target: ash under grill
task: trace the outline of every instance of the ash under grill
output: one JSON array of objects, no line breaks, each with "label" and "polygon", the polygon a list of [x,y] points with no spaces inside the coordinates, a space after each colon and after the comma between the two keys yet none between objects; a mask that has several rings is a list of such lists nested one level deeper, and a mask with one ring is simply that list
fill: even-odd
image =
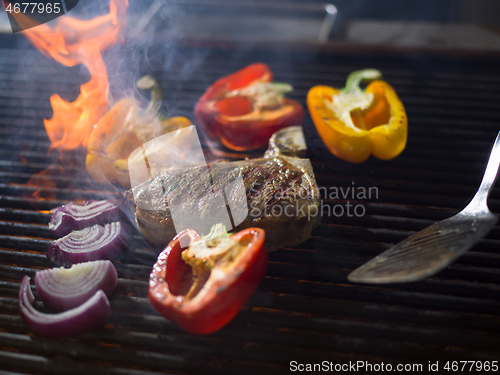
[{"label": "ash under grill", "polygon": [[[341,87],[349,71],[367,67],[378,68],[395,88],[406,107],[409,120],[409,139],[406,151],[390,163],[372,159],[358,166],[333,159],[313,137],[311,120],[306,119],[306,132],[318,185],[325,187],[324,204],[331,207],[349,202],[362,205],[367,212],[363,217],[324,216],[321,226],[313,231],[313,237],[302,245],[272,253],[265,279],[243,311],[225,328],[211,336],[191,336],[157,314],[147,300],[147,281],[157,253],[136,233],[133,244],[114,261],[120,280],[111,300],[112,315],[103,329],[74,338],[53,341],[28,334],[17,310],[17,295],[22,277],[53,265],[44,255],[53,237],[47,227],[50,209],[73,199],[119,197],[121,190],[108,191],[106,187],[92,182],[81,165],[82,154],[72,154],[73,165],[55,179],[54,187],[27,185],[32,173],[41,172],[57,161],[57,155],[47,153],[49,145],[42,119],[51,117],[49,98],[53,92],[73,101],[86,77],[78,68],[65,68],[27,47],[12,48],[10,36],[0,37],[0,109],[0,368],[22,374],[148,374],[156,372],[231,374],[288,373],[290,360],[305,363],[368,361],[372,363],[424,363],[434,360],[498,360],[500,353],[500,233],[498,226],[480,243],[437,276],[416,283],[387,285],[358,285],[347,282],[348,273],[377,254],[433,222],[453,215],[465,206],[478,188],[499,123],[500,78],[497,56],[454,57],[426,54],[404,54],[372,55],[360,53],[252,51],[187,48],[158,52],[162,68],[153,72],[164,89],[171,114],[192,117],[193,104],[209,84],[224,75],[258,60],[268,63],[274,71],[276,81],[289,82],[296,88],[290,96],[305,105],[307,90],[318,83]],[[378,195],[369,199],[329,197],[330,187],[377,187]],[[493,212],[500,212],[500,189],[494,187],[488,203]],[[188,73],[184,67],[194,60]]]}]

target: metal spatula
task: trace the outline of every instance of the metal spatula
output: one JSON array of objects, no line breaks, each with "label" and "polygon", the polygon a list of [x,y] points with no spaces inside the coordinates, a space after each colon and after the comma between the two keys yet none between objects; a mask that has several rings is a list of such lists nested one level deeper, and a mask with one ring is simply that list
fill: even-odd
[{"label": "metal spatula", "polygon": [[498,219],[497,215],[490,212],[487,206],[487,198],[490,190],[496,178],[500,160],[500,132],[493,146],[482,182],[475,196],[463,211],[452,217],[434,224],[411,236],[366,263],[349,274],[348,280],[361,283],[395,283],[416,281],[434,274],[440,271],[462,255],[488,233],[496,223]]}]

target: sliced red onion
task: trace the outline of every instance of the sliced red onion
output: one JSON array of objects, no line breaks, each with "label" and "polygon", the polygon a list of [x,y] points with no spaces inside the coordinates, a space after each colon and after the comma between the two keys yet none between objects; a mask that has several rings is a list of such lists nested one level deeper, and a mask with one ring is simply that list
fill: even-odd
[{"label": "sliced red onion", "polygon": [[59,338],[77,335],[91,331],[98,327],[103,326],[110,314],[110,307],[109,302],[105,294],[102,290],[97,291],[91,298],[81,305],[65,312],[54,314],[48,314],[37,311],[32,305],[34,298],[33,294],[30,288],[30,278],[24,275],[19,292],[19,308],[23,321],[30,331],[41,336],[51,338]]},{"label": "sliced red onion", "polygon": [[114,222],[105,225],[104,227],[98,224],[80,230],[76,230],[65,236],[52,242],[47,252],[47,257],[55,263],[61,266],[69,267],[74,264],[95,260],[101,260],[112,259],[118,255],[125,247],[130,237],[127,230],[121,222]]},{"label": "sliced red onion", "polygon": [[98,260],[73,265],[71,268],[54,268],[36,272],[35,277],[35,283],[38,294],[40,298],[46,306],[55,311],[65,311],[77,307],[86,301],[99,290],[103,290],[108,297],[117,286],[117,273],[115,268],[109,260]]},{"label": "sliced red onion", "polygon": [[59,237],[69,234],[72,230],[79,230],[97,224],[103,224],[118,220],[120,215],[120,211],[118,206],[109,200],[103,200],[99,201],[91,200],[81,204],[72,202],[52,210],[53,215],[49,223],[49,229]]}]

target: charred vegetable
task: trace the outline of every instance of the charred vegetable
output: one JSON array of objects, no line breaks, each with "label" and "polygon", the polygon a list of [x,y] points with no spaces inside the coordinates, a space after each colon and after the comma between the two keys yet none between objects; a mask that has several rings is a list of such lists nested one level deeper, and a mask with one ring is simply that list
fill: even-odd
[{"label": "charred vegetable", "polygon": [[97,124],[90,138],[87,148],[86,168],[88,172],[97,182],[106,183],[118,183],[124,187],[131,188],[128,167],[128,158],[132,152],[143,144],[159,136],[191,125],[191,121],[184,117],[158,118],[162,97],[160,86],[152,77],[146,76],[138,81],[137,86],[142,89],[151,89],[151,101],[148,107],[142,110],[136,100],[132,98],[125,98],[116,103],[101,119]]},{"label": "charred vegetable", "polygon": [[95,260],[101,260],[112,259],[118,255],[126,246],[129,236],[127,229],[119,222],[114,222],[102,226],[98,224],[80,230],[76,230],[65,236],[52,242],[47,252],[47,257],[56,264],[63,266],[68,267],[74,264]]},{"label": "charred vegetable", "polygon": [[[248,228],[229,237],[222,226],[215,226],[213,232],[205,238],[201,238],[197,233],[191,230],[184,231],[174,238],[167,248],[160,254],[151,274],[149,286],[149,299],[156,310],[166,318],[176,322],[186,331],[198,334],[207,334],[217,331],[231,321],[245,304],[258,286],[266,271],[268,257],[264,245],[265,232],[258,228]],[[181,247],[181,241],[188,239],[190,246],[185,251]]]},{"label": "charred vegetable", "polygon": [[59,237],[65,236],[72,231],[82,229],[97,224],[104,224],[108,222],[115,221],[120,217],[120,211],[118,205],[108,200],[95,201],[94,199],[81,204],[72,202],[52,210],[53,215],[49,223],[49,229]]},{"label": "charred vegetable", "polygon": [[38,294],[45,305],[55,311],[65,311],[79,306],[85,302],[99,290],[102,290],[108,297],[117,286],[117,273],[115,268],[109,260],[100,260],[76,264],[69,268],[54,268],[36,272],[35,277],[35,283]]},{"label": "charred vegetable", "polygon": [[292,92],[293,88],[290,84],[273,82],[273,73],[267,64],[255,63],[225,77],[221,78],[208,88],[196,104],[195,111],[196,118],[207,134],[213,139],[221,142],[228,148],[239,151],[256,149],[265,146],[273,133],[285,127],[302,123],[304,116],[303,108],[298,102],[284,97],[285,93]]},{"label": "charred vegetable", "polygon": [[58,338],[67,337],[89,332],[99,327],[104,325],[110,314],[110,307],[109,302],[105,294],[102,290],[97,291],[93,296],[80,306],[64,312],[56,314],[48,314],[37,311],[32,305],[34,298],[33,294],[30,288],[30,277],[24,276],[20,287],[18,304],[22,319],[30,331],[41,336],[51,338]]},{"label": "charred vegetable", "polygon": [[[383,160],[393,159],[404,150],[407,140],[407,118],[404,107],[393,88],[387,83],[381,80],[381,73],[373,68],[352,72],[347,79],[346,87],[340,90],[327,86],[316,86],[310,89],[307,96],[307,104],[312,118],[318,132],[324,143],[333,154],[339,158],[349,162],[356,163],[364,162],[371,155]],[[360,86],[361,81],[371,81],[364,91]]]},{"label": "charred vegetable", "polygon": [[263,157],[269,158],[281,156],[306,157],[307,155],[307,148],[305,138],[303,133],[302,126],[291,126],[280,130],[272,135],[269,141],[269,145]]}]

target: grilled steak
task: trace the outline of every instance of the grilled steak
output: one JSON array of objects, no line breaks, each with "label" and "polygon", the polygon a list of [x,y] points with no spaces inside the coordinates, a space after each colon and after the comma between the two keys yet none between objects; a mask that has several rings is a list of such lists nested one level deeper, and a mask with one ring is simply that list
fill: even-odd
[{"label": "grilled steak", "polygon": [[266,158],[232,162],[216,162],[209,165],[167,169],[157,173],[156,177],[130,190],[127,195],[136,208],[135,217],[138,228],[152,245],[165,246],[180,230],[189,228],[205,234],[214,223],[221,222],[236,231],[249,227],[260,227],[266,231],[266,248],[271,251],[305,242],[310,236],[312,229],[319,225],[321,218],[319,210],[319,194],[309,160],[289,157]]}]

